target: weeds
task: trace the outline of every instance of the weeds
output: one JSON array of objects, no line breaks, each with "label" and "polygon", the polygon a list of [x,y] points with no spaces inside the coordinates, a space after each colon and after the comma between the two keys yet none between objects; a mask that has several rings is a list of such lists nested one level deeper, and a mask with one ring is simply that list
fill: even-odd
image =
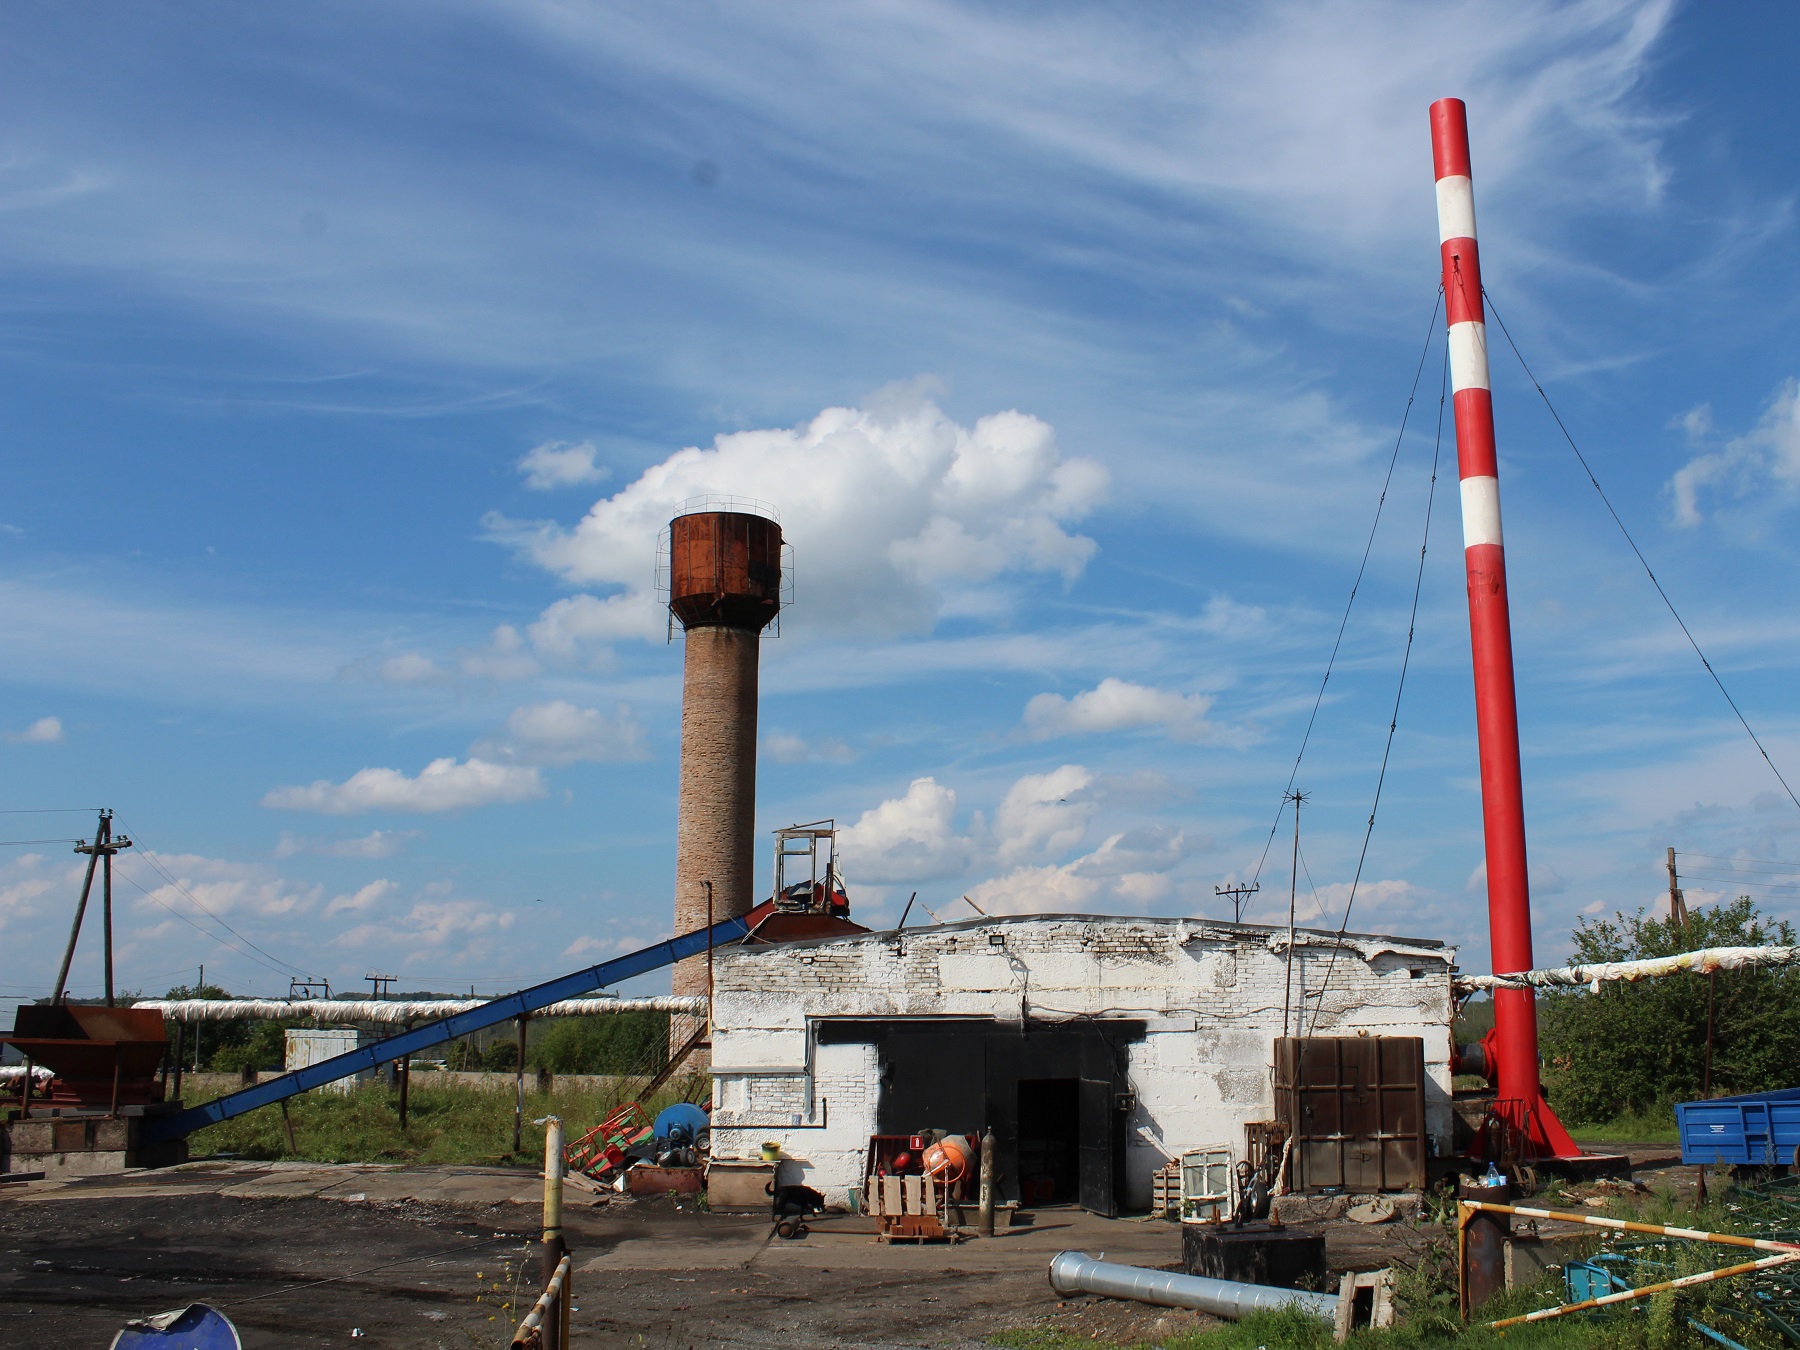
[{"label": "weeds", "polygon": [[[530,1122],[549,1113],[562,1116],[572,1140],[603,1117],[616,1103],[616,1094],[582,1087],[526,1095],[520,1156],[510,1154],[515,1107],[513,1094],[460,1085],[432,1085],[415,1076],[409,1094],[409,1120],[404,1132],[399,1126],[396,1094],[380,1083],[363,1084],[348,1094],[316,1090],[288,1100],[298,1152],[289,1151],[280,1112],[264,1108],[199,1131],[189,1141],[194,1157],[227,1152],[246,1159],[272,1160],[292,1157],[326,1163],[391,1163],[535,1165],[541,1160],[542,1135]],[[653,1113],[699,1085],[691,1082],[666,1088],[644,1106]]]}]

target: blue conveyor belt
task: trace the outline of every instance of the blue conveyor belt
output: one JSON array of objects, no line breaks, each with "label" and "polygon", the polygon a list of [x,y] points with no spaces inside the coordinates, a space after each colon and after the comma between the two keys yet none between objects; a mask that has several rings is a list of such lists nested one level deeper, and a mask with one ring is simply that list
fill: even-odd
[{"label": "blue conveyor belt", "polygon": [[145,1144],[182,1136],[345,1077],[409,1056],[441,1043],[528,1014],[553,1004],[675,963],[746,936],[751,928],[747,917],[736,917],[608,961],[493,1000],[478,1007],[440,1019],[172,1115],[145,1119],[140,1137]]}]

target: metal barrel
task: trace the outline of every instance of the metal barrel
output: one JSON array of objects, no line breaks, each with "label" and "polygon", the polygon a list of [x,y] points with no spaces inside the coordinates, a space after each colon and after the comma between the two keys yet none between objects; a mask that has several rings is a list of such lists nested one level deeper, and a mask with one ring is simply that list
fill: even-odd
[{"label": "metal barrel", "polygon": [[1331,1323],[1335,1320],[1339,1301],[1338,1295],[1266,1286],[1188,1275],[1095,1260],[1081,1251],[1062,1251],[1050,1263],[1049,1280],[1059,1295],[1089,1294],[1199,1310],[1227,1320],[1237,1320],[1250,1313],[1292,1307]]}]

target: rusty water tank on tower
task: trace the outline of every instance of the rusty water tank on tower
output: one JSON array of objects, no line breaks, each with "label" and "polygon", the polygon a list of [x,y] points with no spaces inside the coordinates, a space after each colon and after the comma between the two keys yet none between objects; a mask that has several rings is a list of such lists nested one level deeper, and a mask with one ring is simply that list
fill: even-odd
[{"label": "rusty water tank on tower", "polygon": [[[669,539],[668,603],[686,638],[682,720],[674,931],[681,934],[707,925],[709,882],[713,921],[747,913],[754,905],[754,847],[759,643],[762,631],[776,619],[782,605],[783,543],[781,528],[768,509],[732,501],[729,509],[713,509],[708,501],[672,520]],[[676,966],[672,986],[676,994],[707,993],[706,958],[697,956]],[[671,1049],[680,1047],[698,1023],[678,1016],[671,1023]]]}]

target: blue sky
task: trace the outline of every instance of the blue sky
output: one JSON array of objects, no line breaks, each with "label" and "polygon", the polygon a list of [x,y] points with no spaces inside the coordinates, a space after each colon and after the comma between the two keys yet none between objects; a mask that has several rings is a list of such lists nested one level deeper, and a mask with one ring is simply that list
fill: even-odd
[{"label": "blue sky", "polygon": [[[795,602],[765,653],[759,829],[835,816],[859,913],[890,922],[911,890],[946,919],[985,909],[1219,914],[1212,888],[1255,873],[1369,529],[1434,302],[1436,243],[1426,106],[1447,93],[1469,101],[1485,274],[1494,300],[1696,633],[1791,780],[1800,775],[1793,681],[1800,461],[1791,53],[1800,19],[1785,4],[952,5],[115,6],[104,23],[18,7],[0,33],[1,725],[7,809],[107,806],[153,854],[120,862],[120,983],[158,993],[200,964],[236,991],[281,992],[295,968],[352,988],[378,967],[412,988],[508,988],[661,936],[670,924],[681,648],[666,643],[651,584],[657,525],[687,495],[732,491],[776,504],[795,547]],[[1792,914],[1800,822],[1668,618],[1508,355],[1494,367],[1541,960],[1561,955],[1576,917],[1655,900],[1666,845],[1695,855],[1694,898],[1749,890]],[[1438,492],[1407,695],[1352,927],[1445,938],[1486,967],[1478,804],[1456,494]],[[1442,343],[1432,346],[1364,582],[1304,765],[1302,917],[1340,921],[1382,752],[1423,528]],[[47,993],[77,885],[66,843],[0,847],[0,928],[14,955],[0,997]],[[73,836],[84,815],[10,814],[6,841]],[[1275,849],[1255,919],[1284,913],[1288,874]],[[78,993],[99,983],[92,941],[75,966]]]}]

